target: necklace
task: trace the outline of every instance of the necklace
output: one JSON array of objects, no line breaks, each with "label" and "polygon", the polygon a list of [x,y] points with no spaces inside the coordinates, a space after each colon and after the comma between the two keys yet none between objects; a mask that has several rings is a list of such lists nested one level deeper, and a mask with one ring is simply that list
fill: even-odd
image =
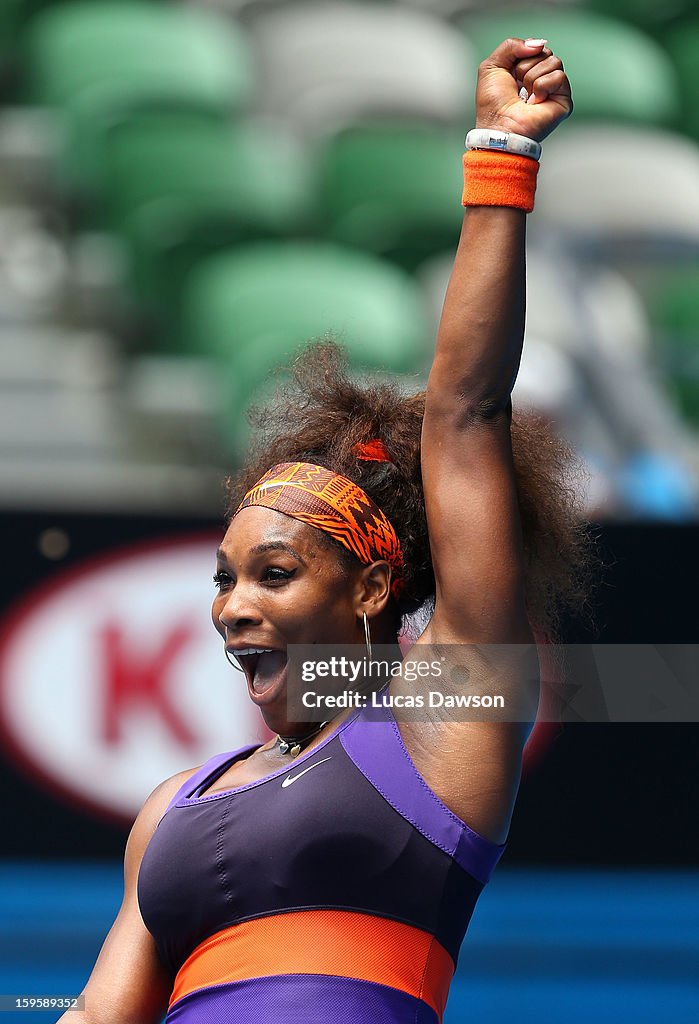
[{"label": "necklace", "polygon": [[292,758],[296,758],[315,736],[330,722],[326,721],[320,724],[318,728],[302,738],[296,737],[284,737],[280,734],[277,735],[276,740],[281,754],[290,754]]}]

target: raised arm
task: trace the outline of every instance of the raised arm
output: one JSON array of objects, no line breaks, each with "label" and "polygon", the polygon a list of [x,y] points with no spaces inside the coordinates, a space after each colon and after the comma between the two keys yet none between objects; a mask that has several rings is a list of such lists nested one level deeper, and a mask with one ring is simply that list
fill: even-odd
[{"label": "raised arm", "polygon": [[[524,332],[525,294],[525,210],[503,204],[511,198],[525,207],[523,186],[519,197],[512,196],[511,170],[528,180],[536,166],[528,157],[486,153],[476,158],[481,178],[467,188],[468,207],[441,318],[434,360],[428,382],[421,448],[423,486],[436,586],[435,611],[419,643],[471,645],[532,643],[533,636],[525,602],[523,545],[510,432],[510,396],[519,366]],[[495,843],[505,842],[520,780],[522,750],[535,712],[536,694],[530,694],[532,648],[506,648],[515,661],[503,671],[499,660],[495,676],[507,692],[525,697],[524,721],[454,721],[454,716],[434,722],[401,723],[401,733],[414,762],[436,794],[472,828]],[[569,85],[560,60],[539,40],[533,44],[510,38],[480,66],[477,89],[477,127],[503,130],[539,142],[572,111]],[[458,655],[473,681],[481,670],[480,648],[462,647]]]},{"label": "raised arm", "polygon": [[[510,437],[510,395],[520,362],[524,328],[525,298],[525,211],[500,205],[474,205],[467,210],[441,319],[428,385],[422,440],[422,468],[429,532],[437,584],[435,613],[426,640],[503,643],[529,640],[531,635],[524,600],[522,541]],[[541,142],[572,110],[570,88],[560,60],[539,40],[533,44],[509,38],[480,66],[477,89],[477,127],[500,129]],[[493,158],[508,171],[508,161],[529,161],[523,157],[483,153],[486,171],[490,172]],[[497,185],[483,184],[479,202],[502,202]],[[522,85],[530,97],[529,103],[519,94]]]},{"label": "raised arm", "polygon": [[124,866],[124,897],[120,910],[106,939],[84,990],[85,1011],[66,1011],[57,1024],[156,1024],[164,1017],[173,983],[159,961],[153,939],[143,923],[138,906],[137,885],[139,868],[147,846],[170,800],[195,769],[177,774],[159,785],[148,798],[135,821],[127,843]]}]

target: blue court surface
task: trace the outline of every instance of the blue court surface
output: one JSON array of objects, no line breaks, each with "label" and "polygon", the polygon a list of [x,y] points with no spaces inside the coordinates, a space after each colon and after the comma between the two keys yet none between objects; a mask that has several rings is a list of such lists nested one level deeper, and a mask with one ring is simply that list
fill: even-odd
[{"label": "blue court surface", "polygon": [[[445,1018],[445,1024],[655,1024],[696,1024],[699,1020],[699,871],[517,869],[500,866],[481,897],[463,947]],[[0,995],[76,995],[83,985],[121,899],[122,874],[120,865],[6,863],[0,867]],[[7,1022],[47,1024],[58,1017],[57,1012],[13,1011],[0,1015]]]}]

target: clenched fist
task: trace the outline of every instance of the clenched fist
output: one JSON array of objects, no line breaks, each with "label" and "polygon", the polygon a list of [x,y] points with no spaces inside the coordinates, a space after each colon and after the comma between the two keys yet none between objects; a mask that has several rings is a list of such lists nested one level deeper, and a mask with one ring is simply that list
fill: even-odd
[{"label": "clenched fist", "polygon": [[547,47],[544,39],[524,40],[511,38],[504,41],[480,64],[476,92],[476,126],[510,131],[541,142],[573,111],[570,83],[564,71],[562,61]]}]

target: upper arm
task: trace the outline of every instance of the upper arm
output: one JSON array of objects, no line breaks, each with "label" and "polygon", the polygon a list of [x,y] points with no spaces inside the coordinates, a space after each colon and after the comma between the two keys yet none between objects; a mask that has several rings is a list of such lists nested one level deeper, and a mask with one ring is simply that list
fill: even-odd
[{"label": "upper arm", "polygon": [[533,638],[526,611],[522,535],[510,432],[509,409],[491,416],[472,414],[457,403],[431,401],[428,390],[422,436],[422,476],[436,591],[434,615],[418,643],[474,645],[454,653],[457,663],[465,666],[474,693],[485,680],[485,692],[504,693],[507,709],[517,707],[512,720],[461,720],[451,712],[434,711],[431,722],[401,723],[400,728],[411,757],[432,790],[460,817],[479,833],[497,844],[505,841],[520,780],[522,750],[536,712],[537,693],[532,691]]},{"label": "upper arm", "polygon": [[[107,936],[83,993],[85,998],[85,1014],[80,1017],[87,1024],[155,1024],[164,1016],[172,987],[172,979],[159,960],[154,941],[142,920],[137,900],[137,884],[139,868],[147,846],[172,797],[185,780],[193,773],[193,769],[172,777],[156,788],[146,801],[135,821],[127,843],[124,865],[124,897],[118,914]],[[60,1020],[73,1024],[75,1019],[72,1014],[66,1014]]]},{"label": "upper arm", "polygon": [[429,537],[436,582],[435,612],[430,627],[431,641],[498,643],[531,641],[524,596],[524,566],[522,537],[510,431],[509,408],[490,416],[477,414],[455,401],[442,401],[428,388],[422,432],[422,475]]}]

